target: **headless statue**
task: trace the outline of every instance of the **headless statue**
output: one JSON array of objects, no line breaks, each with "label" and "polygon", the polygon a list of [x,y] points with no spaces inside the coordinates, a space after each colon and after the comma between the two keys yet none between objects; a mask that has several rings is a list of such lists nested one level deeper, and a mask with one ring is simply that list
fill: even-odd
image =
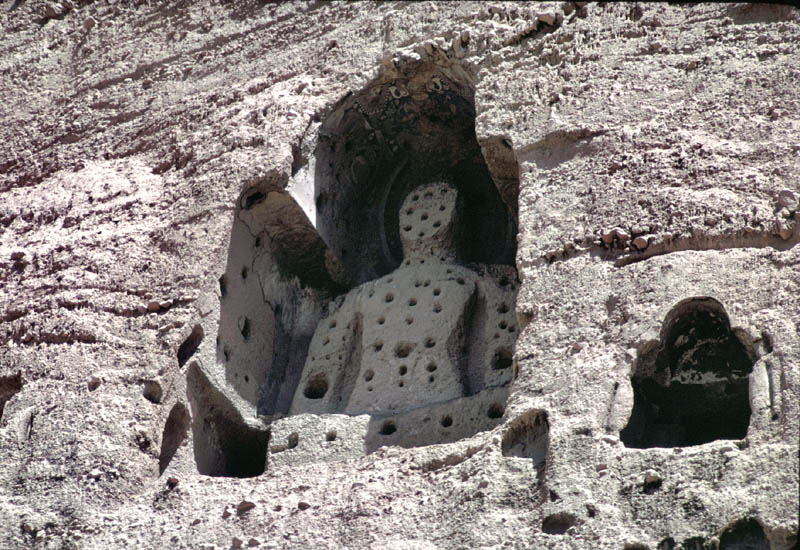
[{"label": "headless statue", "polygon": [[321,413],[369,414],[375,416],[387,416],[460,399],[477,397],[483,390],[506,387],[511,379],[511,357],[517,329],[514,308],[516,283],[514,270],[509,266],[467,266],[458,263],[459,224],[467,220],[460,220],[456,189],[445,181],[421,185],[407,195],[399,213],[400,234],[404,258],[402,264],[392,273],[351,290],[337,308],[333,303],[328,317],[320,321],[312,340],[299,385],[290,408],[290,414]]}]

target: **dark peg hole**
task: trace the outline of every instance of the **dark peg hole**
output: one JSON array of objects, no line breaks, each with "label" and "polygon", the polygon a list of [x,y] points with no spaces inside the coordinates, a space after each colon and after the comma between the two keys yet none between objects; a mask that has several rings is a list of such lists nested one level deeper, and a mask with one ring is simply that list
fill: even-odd
[{"label": "dark peg hole", "polygon": [[390,420],[386,420],[382,425],[380,430],[380,434],[385,435],[390,435],[396,432],[396,426],[394,422]]},{"label": "dark peg hole", "polygon": [[309,379],[304,389],[303,395],[309,399],[321,399],[327,393],[328,387],[328,380],[324,373],[318,373]]}]

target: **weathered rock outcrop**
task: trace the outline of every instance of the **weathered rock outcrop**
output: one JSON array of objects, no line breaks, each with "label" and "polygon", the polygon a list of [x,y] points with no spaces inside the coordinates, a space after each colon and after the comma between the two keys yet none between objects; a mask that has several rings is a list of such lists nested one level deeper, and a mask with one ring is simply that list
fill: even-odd
[{"label": "weathered rock outcrop", "polygon": [[[800,434],[800,196],[799,11],[783,4],[405,3],[107,2],[5,2],[0,15],[0,416],[0,548],[354,548],[797,549],[798,441]],[[461,198],[453,215],[458,252],[415,267],[402,232],[440,229],[402,205],[420,184],[451,181]],[[379,326],[380,307],[366,298],[377,287],[402,314]],[[448,319],[410,312],[440,304]],[[338,354],[315,364],[327,338]]]}]

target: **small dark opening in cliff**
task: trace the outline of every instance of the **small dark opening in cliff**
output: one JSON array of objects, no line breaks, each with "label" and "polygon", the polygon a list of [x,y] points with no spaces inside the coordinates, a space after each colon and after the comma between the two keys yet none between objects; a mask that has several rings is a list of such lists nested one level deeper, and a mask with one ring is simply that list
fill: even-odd
[{"label": "small dark opening in cliff", "polygon": [[[705,550],[708,548],[706,539],[700,536],[696,536],[683,540],[680,546],[680,550]],[[657,550],[661,550],[660,548]]]},{"label": "small dark opening in cliff", "polygon": [[537,410],[528,412],[515,419],[503,437],[501,447],[503,456],[529,458],[533,461],[537,472],[538,480],[543,480],[549,445],[549,425],[546,412]]},{"label": "small dark opening in cliff", "polygon": [[626,446],[634,448],[691,446],[721,439],[743,439],[746,435],[750,418],[749,387],[748,378],[756,356],[752,347],[744,342],[731,327],[729,319],[722,304],[712,298],[698,297],[682,301],[671,310],[664,322],[659,345],[643,353],[637,362],[632,379],[634,405],[629,422],[619,435]]},{"label": "small dark opening in cliff", "polygon": [[770,550],[770,544],[765,534],[762,526],[754,519],[745,519],[735,523],[724,530],[720,537],[719,550]]},{"label": "small dark opening in cliff", "polygon": [[200,325],[195,325],[190,334],[182,344],[178,347],[177,355],[179,367],[183,367],[186,363],[197,350],[202,342],[204,335],[204,331]]},{"label": "small dark opening in cliff", "polygon": [[321,399],[327,393],[328,387],[328,383],[327,376],[323,373],[319,373],[310,379],[307,383],[304,389],[304,396],[310,399]]},{"label": "small dark opening in cliff", "polygon": [[675,538],[669,537],[664,539],[656,546],[656,550],[675,550],[676,546]]},{"label": "small dark opening in cliff", "polygon": [[268,442],[268,434],[264,432],[248,429],[245,425],[235,422],[222,414],[212,414],[204,417],[201,429],[207,433],[211,431],[218,442],[218,456],[210,457],[213,461],[209,468],[201,470],[198,462],[198,471],[203,474],[214,476],[243,478],[257,476],[264,473],[266,465],[265,461]]},{"label": "small dark opening in cliff", "polygon": [[565,512],[561,512],[547,516],[543,521],[542,526],[542,531],[547,534],[558,535],[564,535],[569,529],[577,524],[577,518],[573,514]]},{"label": "small dark opening in cliff", "polygon": [[195,462],[198,472],[205,475],[227,477],[251,477],[259,475],[265,471],[267,446],[269,441],[269,432],[260,426],[246,422],[231,403],[197,365],[192,364],[187,374],[187,391],[192,409],[192,426]]},{"label": "small dark opening in cliff", "polygon": [[0,376],[0,420],[2,420],[3,412],[6,402],[12,398],[17,393],[22,389],[22,378],[20,373],[15,374],[10,376]]}]

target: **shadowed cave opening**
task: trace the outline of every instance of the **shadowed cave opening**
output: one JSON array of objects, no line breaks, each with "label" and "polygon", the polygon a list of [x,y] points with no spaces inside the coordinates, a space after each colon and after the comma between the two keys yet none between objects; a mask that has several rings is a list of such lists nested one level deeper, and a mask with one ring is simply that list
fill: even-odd
[{"label": "shadowed cave opening", "polygon": [[[718,543],[700,536],[684,539],[679,546],[673,537],[669,537],[661,541],[657,546],[657,550],[705,550],[709,548],[716,548],[720,550],[770,550],[771,546],[762,525],[756,520],[752,518],[746,518],[734,522],[725,528],[720,535]],[[798,548],[796,543],[791,550]]]},{"label": "shadowed cave opening", "polygon": [[[566,533],[573,526],[577,525],[578,521],[574,514],[567,512],[560,512],[555,514],[550,515],[543,519],[542,526],[542,532],[553,535],[561,535]],[[628,550],[628,546],[626,546],[624,550]]]},{"label": "shadowed cave opening", "polygon": [[771,546],[760,523],[754,519],[749,518],[735,522],[724,530],[720,536],[719,543],[719,550],[770,550]]},{"label": "shadowed cave opening", "polygon": [[696,297],[681,301],[666,316],[658,344],[640,354],[631,381],[634,393],[634,405],[628,425],[619,434],[626,447],[637,448],[694,446],[721,439],[742,439],[746,436],[750,418],[749,383],[748,378],[756,358],[755,352],[740,331],[734,330],[722,304],[711,297]]},{"label": "shadowed cave opening", "polygon": [[[198,366],[194,362],[189,368],[187,375],[188,393],[190,400],[195,462],[199,473],[210,476],[251,477],[262,474],[265,469],[265,456],[270,433],[264,428],[245,421],[233,406]],[[170,424],[168,420],[165,434]]]}]

